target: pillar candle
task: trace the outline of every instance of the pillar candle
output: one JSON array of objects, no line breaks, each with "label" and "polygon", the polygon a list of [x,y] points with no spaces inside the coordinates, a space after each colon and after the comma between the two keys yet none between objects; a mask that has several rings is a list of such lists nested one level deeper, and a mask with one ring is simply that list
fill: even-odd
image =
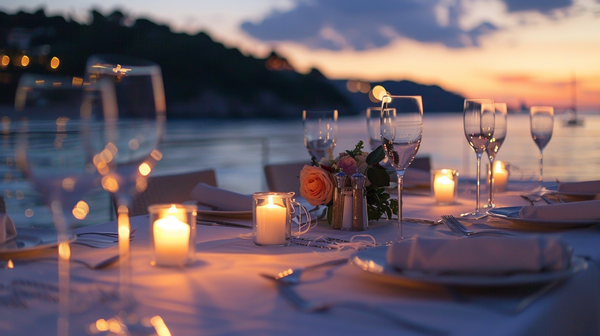
[{"label": "pillar candle", "polygon": [[255,242],[260,245],[283,245],[287,243],[286,238],[287,208],[273,203],[272,196],[268,196],[268,204],[264,205],[258,205],[256,208],[256,233]]},{"label": "pillar candle", "polygon": [[185,223],[180,221],[173,215],[169,215],[168,217],[159,219],[154,222],[153,231],[155,254],[157,264],[168,265],[184,265],[188,258],[190,235],[190,226]]},{"label": "pillar candle", "polygon": [[434,181],[434,194],[436,202],[441,203],[450,203],[454,202],[454,195],[455,183],[450,177],[446,176],[435,177],[437,178]]},{"label": "pillar candle", "polygon": [[494,181],[494,190],[500,192],[505,191],[507,185],[509,172],[504,167],[504,163],[500,161],[496,161],[494,164],[494,175],[493,173]]}]

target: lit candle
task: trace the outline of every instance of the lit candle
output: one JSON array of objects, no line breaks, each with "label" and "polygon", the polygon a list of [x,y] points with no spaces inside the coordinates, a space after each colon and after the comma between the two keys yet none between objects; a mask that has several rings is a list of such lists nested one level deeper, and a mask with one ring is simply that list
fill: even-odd
[{"label": "lit candle", "polygon": [[494,163],[494,172],[493,176],[494,180],[494,191],[501,192],[505,191],[507,186],[509,172],[505,168],[505,164],[501,161],[497,161],[495,162]]},{"label": "lit candle", "polygon": [[255,242],[260,245],[283,245],[287,243],[286,238],[287,208],[273,203],[273,196],[269,195],[268,198],[268,204],[264,205],[256,205],[256,233]]},{"label": "lit candle", "polygon": [[454,196],[455,184],[454,180],[450,177],[445,175],[441,175],[443,176],[436,177],[434,181],[434,187],[433,185],[435,200],[439,203],[450,203],[454,202]]},{"label": "lit candle", "polygon": [[179,220],[172,214],[164,218],[159,219],[154,222],[153,229],[154,244],[156,263],[163,265],[184,265],[187,261],[189,249],[190,237],[190,226]]}]

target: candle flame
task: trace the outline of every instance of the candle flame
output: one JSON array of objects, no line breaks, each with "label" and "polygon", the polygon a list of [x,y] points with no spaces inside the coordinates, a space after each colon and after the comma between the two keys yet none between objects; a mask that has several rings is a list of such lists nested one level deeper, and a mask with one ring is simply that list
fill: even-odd
[{"label": "candle flame", "polygon": [[504,170],[503,163],[500,161],[496,161],[494,165],[494,172],[502,172]]},{"label": "candle flame", "polygon": [[178,212],[176,207],[174,203],[170,208],[169,207],[168,213],[176,213]]},{"label": "candle flame", "polygon": [[268,197],[268,204],[269,206],[273,206],[274,205],[273,201],[273,197],[274,196],[270,195]]},{"label": "candle flame", "polygon": [[436,183],[443,184],[450,184],[454,181],[447,176],[442,176],[436,179]]},{"label": "candle flame", "polygon": [[14,268],[14,264],[12,260],[9,260],[6,266],[6,269],[12,269]]}]

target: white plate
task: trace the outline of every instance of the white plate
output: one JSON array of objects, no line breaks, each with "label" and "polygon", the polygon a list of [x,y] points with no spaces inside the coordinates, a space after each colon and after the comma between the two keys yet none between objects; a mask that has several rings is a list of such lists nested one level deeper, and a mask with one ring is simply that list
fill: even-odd
[{"label": "white plate", "polygon": [[252,218],[252,211],[230,211],[210,210],[197,210],[197,213],[202,216],[221,217],[242,218]]},{"label": "white plate", "polygon": [[386,258],[387,246],[382,246],[363,250],[355,254],[351,259],[353,264],[365,271],[373,275],[387,279],[402,281],[413,281],[441,285],[480,287],[497,287],[538,284],[568,277],[587,268],[587,263],[582,257],[573,257],[570,268],[564,271],[556,272],[528,273],[522,273],[507,275],[476,275],[454,274],[434,274],[412,271],[407,271],[401,272],[387,265]]},{"label": "white plate", "polygon": [[[56,246],[58,245],[57,236],[57,232],[55,229],[45,228],[17,228],[17,238],[0,245],[0,257],[6,257],[23,256]],[[68,238],[69,242],[75,241],[76,237],[73,233],[69,232],[68,231]]]},{"label": "white plate", "polygon": [[521,210],[522,206],[515,206],[513,207],[506,207],[490,209],[487,212],[490,216],[507,220],[526,227],[537,229],[567,229],[591,226],[600,223],[600,220],[551,220],[529,219],[524,219],[520,217],[519,211]]}]

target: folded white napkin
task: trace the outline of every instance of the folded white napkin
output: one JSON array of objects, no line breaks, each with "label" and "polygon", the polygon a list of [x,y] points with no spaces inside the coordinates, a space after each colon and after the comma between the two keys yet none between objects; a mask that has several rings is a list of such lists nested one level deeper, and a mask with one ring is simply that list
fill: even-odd
[{"label": "folded white napkin", "polygon": [[0,213],[0,244],[2,244],[6,242],[15,238],[17,234],[15,226],[12,220],[8,215],[4,213]]},{"label": "folded white napkin", "polygon": [[600,200],[592,200],[588,201],[584,201],[568,203],[564,203],[532,206],[524,206],[519,213],[521,218],[526,219],[555,220],[600,220]]},{"label": "folded white napkin", "polygon": [[571,258],[572,248],[557,238],[538,235],[519,237],[474,237],[466,239],[454,239],[415,237],[415,238],[394,243],[388,248],[387,257],[388,264],[396,269],[436,273],[477,274],[503,274],[524,272],[558,271],[568,269]]},{"label": "folded white napkin", "polygon": [[580,193],[593,193],[600,194],[600,180],[595,181],[571,182],[560,183],[558,187],[558,191],[565,193],[571,192]]},{"label": "folded white napkin", "polygon": [[200,183],[191,191],[191,197],[199,203],[211,206],[217,210],[228,211],[252,211],[252,195],[245,195],[233,192],[208,185],[204,183]]}]

